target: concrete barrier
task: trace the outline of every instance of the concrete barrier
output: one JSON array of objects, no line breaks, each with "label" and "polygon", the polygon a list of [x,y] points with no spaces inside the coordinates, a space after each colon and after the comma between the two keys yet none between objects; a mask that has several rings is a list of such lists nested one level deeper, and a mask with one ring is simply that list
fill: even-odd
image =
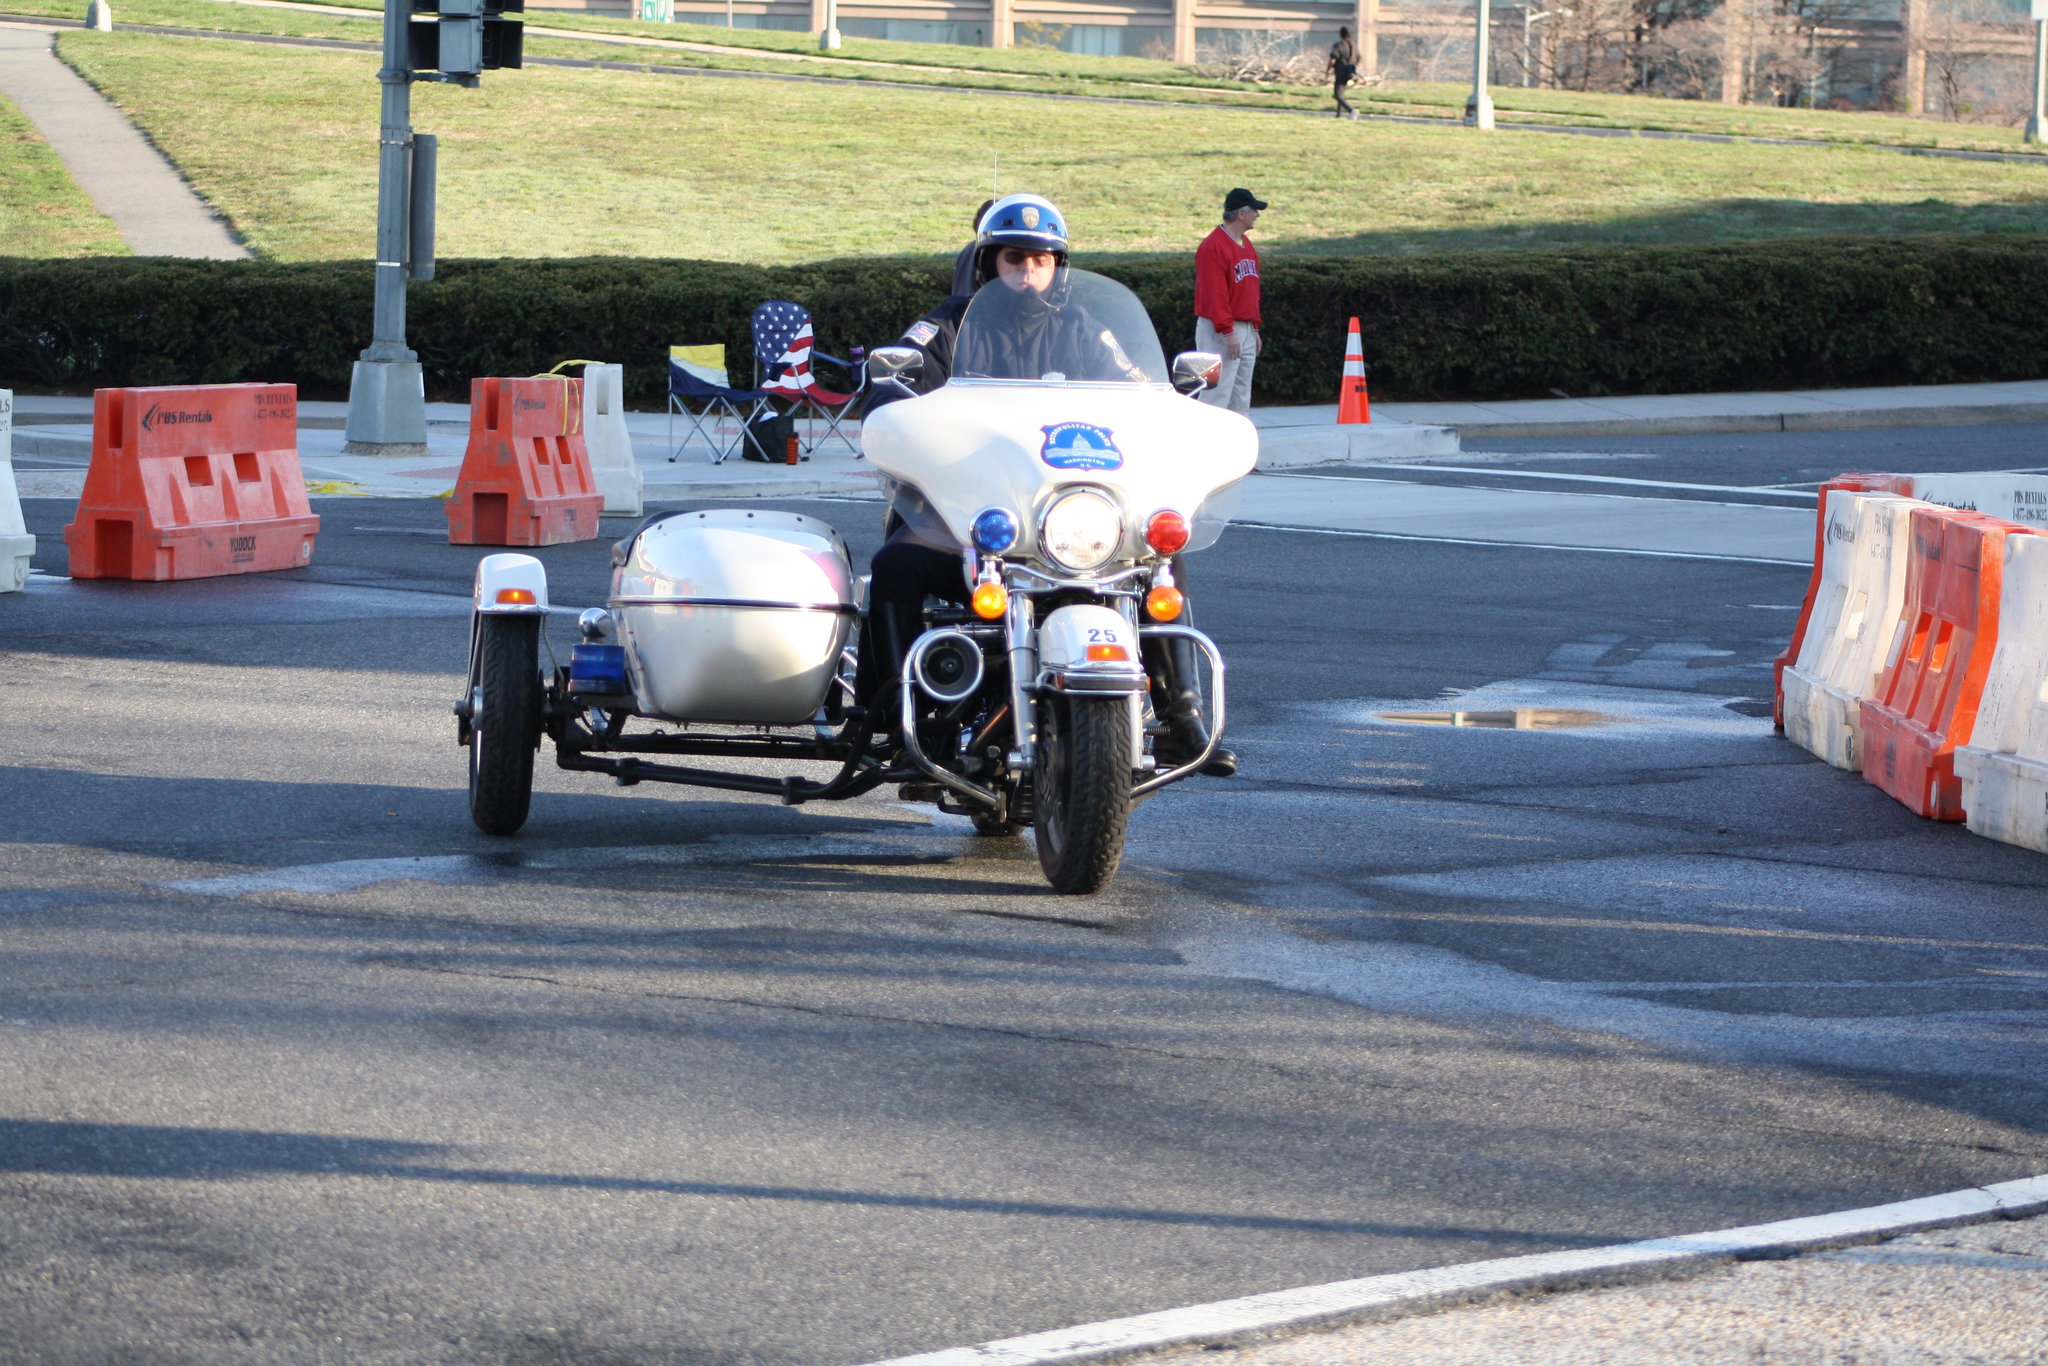
[{"label": "concrete barrier", "polygon": [[588,364],[583,371],[584,438],[597,489],[604,495],[603,515],[640,517],[643,509],[643,475],[633,453],[623,405],[623,367],[616,364]]},{"label": "concrete barrier", "polygon": [[0,390],[0,592],[19,591],[25,586],[36,542],[26,529],[11,461],[13,396],[10,390]]},{"label": "concrete barrier", "polygon": [[1911,486],[1901,491],[1923,501],[1962,511],[1976,511],[2037,530],[2048,530],[2048,475],[2033,474],[1972,472],[1952,474],[1918,474],[1907,476]]},{"label": "concrete barrier", "polygon": [[1911,509],[1927,505],[1890,494],[1830,490],[1822,522],[1822,562],[1811,615],[1797,656],[1782,673],[1783,727],[1787,738],[1837,767],[1856,773],[1861,767],[1861,703],[1874,697],[1884,665],[1883,653],[1896,633],[1904,604],[1906,551]]},{"label": "concrete barrier", "polygon": [[1863,776],[1922,816],[1956,822],[1964,819],[1961,785],[1954,767],[1954,748],[1970,742],[1998,638],[2007,541],[2031,534],[2002,519],[1926,505],[1911,509],[1905,603],[1874,698],[1862,702]]},{"label": "concrete barrier", "polygon": [[1968,828],[1977,834],[2048,853],[2048,702],[2042,695],[2048,684],[2048,537],[2015,536],[2007,540],[1998,639],[1970,741],[1956,749],[1955,764]]},{"label": "concrete barrier", "polygon": [[1812,566],[1808,585],[1786,647],[1774,660],[1773,717],[1775,726],[1781,731],[1785,728],[1785,672],[1800,656],[1804,648],[1805,635],[1821,588],[1827,523],[1821,514],[1831,493],[1838,490],[1854,492],[1884,492],[1910,496],[1910,476],[1845,473],[1821,484],[1818,488]]}]

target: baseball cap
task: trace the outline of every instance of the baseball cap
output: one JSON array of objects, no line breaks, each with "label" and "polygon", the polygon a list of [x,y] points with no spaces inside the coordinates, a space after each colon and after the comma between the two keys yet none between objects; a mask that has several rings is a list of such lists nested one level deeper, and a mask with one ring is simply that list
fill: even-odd
[{"label": "baseball cap", "polygon": [[1230,190],[1224,202],[1224,210],[1226,214],[1235,212],[1243,208],[1249,207],[1263,212],[1268,206],[1266,202],[1256,198],[1249,189],[1240,187]]}]

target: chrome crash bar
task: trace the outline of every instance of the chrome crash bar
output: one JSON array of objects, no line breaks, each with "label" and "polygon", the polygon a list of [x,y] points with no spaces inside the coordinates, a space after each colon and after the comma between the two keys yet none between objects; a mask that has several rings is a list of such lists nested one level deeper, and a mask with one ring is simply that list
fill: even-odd
[{"label": "chrome crash bar", "polygon": [[[1208,745],[1188,763],[1159,773],[1133,787],[1132,798],[1143,796],[1198,772],[1214,755],[1220,746],[1226,721],[1225,665],[1219,650],[1205,634],[1189,626],[1162,624],[1141,626],[1139,636],[1179,638],[1191,641],[1206,655],[1211,668],[1213,693]],[[1191,687],[1192,680],[1182,680]]]}]

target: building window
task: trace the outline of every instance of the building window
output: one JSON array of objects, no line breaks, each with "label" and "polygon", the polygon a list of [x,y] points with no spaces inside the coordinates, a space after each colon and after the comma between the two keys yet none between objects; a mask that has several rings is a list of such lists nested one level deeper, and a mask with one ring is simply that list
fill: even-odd
[{"label": "building window", "polygon": [[1019,47],[1050,48],[1077,54],[1111,56],[1171,56],[1171,30],[1162,28],[1031,22],[1018,22],[1014,28],[1014,44]]},{"label": "building window", "polygon": [[986,23],[841,17],[840,30],[844,36],[913,42],[987,46],[989,30]]},{"label": "building window", "polygon": [[[810,29],[807,15],[765,14],[735,14],[731,18],[731,27],[741,29],[804,32]],[[674,15],[675,21],[724,27],[728,16],[722,7],[711,9],[686,9],[678,6]]]}]

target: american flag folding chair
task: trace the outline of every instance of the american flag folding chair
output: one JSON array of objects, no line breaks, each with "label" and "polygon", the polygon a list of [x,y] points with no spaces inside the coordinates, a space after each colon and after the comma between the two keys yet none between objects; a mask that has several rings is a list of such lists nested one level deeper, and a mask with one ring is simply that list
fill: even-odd
[{"label": "american flag folding chair", "polygon": [[[865,386],[865,359],[843,359],[815,349],[811,312],[787,300],[773,300],[758,306],[750,319],[758,387],[790,402],[792,412],[808,413],[813,436],[807,444],[812,451],[821,443],[815,434],[817,418],[825,419],[827,439],[837,437],[858,449],[858,443],[841,431],[841,424]],[[842,368],[853,381],[853,392],[842,393],[822,387],[812,370],[813,360],[825,360]]]},{"label": "american flag folding chair", "polygon": [[[723,463],[745,438],[745,426],[774,396],[762,389],[737,389],[729,387],[723,344],[699,346],[674,346],[670,347],[668,396],[669,462],[675,463],[690,437],[675,441],[675,416],[682,415],[697,438],[704,440],[713,453],[713,464]],[[730,444],[721,442],[716,431],[720,420],[728,415],[736,420],[740,429]],[[702,404],[701,411],[691,411],[690,403]]]}]

